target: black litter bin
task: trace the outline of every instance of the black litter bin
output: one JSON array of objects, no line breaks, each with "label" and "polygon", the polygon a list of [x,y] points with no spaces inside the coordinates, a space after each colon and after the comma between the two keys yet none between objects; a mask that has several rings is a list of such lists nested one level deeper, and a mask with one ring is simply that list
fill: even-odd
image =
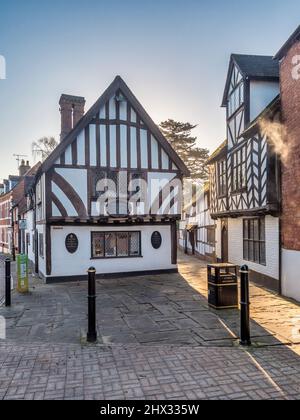
[{"label": "black litter bin", "polygon": [[212,264],[208,265],[207,269],[208,273],[208,300],[209,306],[215,309],[227,309],[238,308],[238,287],[237,266],[230,264],[225,264]]}]

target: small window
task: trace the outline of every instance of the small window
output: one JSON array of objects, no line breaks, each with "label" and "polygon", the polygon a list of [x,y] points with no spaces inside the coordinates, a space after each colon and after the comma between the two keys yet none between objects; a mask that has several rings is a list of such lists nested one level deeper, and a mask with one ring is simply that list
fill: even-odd
[{"label": "small window", "polygon": [[218,163],[218,196],[221,197],[225,196],[227,193],[227,168],[226,161],[225,159],[219,162]]},{"label": "small window", "polygon": [[39,234],[39,256],[43,258],[44,258],[44,245],[43,234]]},{"label": "small window", "polygon": [[266,265],[266,254],[265,247],[266,249],[265,238],[265,218],[255,218],[253,219],[245,219],[243,222],[243,248],[244,260],[254,262],[262,265]]},{"label": "small window", "polygon": [[206,228],[207,230],[207,243],[212,246],[216,245],[215,244],[215,228],[213,225],[212,227],[208,227]]},{"label": "small window", "polygon": [[140,239],[141,235],[140,232],[92,232],[92,259],[103,258],[120,258],[137,257],[141,256],[141,250]]},{"label": "small window", "polygon": [[243,192],[247,187],[246,164],[246,147],[244,146],[232,155],[232,193]]}]

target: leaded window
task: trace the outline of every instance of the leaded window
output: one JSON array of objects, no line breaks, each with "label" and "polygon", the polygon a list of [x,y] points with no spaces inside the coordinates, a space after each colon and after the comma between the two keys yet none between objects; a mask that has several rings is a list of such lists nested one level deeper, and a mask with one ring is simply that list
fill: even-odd
[{"label": "leaded window", "polygon": [[227,168],[226,161],[225,159],[223,160],[218,162],[218,196],[221,197],[226,195],[227,191]]},{"label": "leaded window", "polygon": [[92,232],[92,242],[91,246],[92,250],[92,258],[118,258],[133,257],[137,257],[141,256],[141,232]]},{"label": "leaded window", "polygon": [[266,265],[266,251],[265,228],[265,218],[253,218],[243,220],[243,248],[244,260],[254,262],[262,265]]},{"label": "leaded window", "polygon": [[238,152],[233,153],[232,158],[232,191],[233,193],[240,192],[246,189],[247,188],[246,169],[246,147],[244,146],[237,151]]}]

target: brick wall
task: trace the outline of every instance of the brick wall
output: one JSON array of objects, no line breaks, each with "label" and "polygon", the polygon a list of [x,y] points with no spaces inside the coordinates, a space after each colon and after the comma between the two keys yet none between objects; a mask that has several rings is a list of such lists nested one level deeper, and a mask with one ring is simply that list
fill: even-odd
[{"label": "brick wall", "polygon": [[[280,69],[282,109],[283,121],[286,131],[286,136],[285,141],[289,151],[287,159],[283,164],[282,175],[282,204],[283,208],[282,221],[282,240],[283,248],[290,250],[300,250],[300,66],[298,73],[292,58],[300,54],[300,42],[295,43],[281,63]],[[298,80],[295,78],[299,73]],[[293,75],[293,68],[294,70],[294,78]]]}]

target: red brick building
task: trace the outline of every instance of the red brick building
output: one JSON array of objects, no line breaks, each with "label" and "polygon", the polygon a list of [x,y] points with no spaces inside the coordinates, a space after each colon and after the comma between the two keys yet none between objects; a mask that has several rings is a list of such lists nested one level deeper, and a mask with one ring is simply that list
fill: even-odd
[{"label": "red brick building", "polygon": [[[26,190],[28,183],[36,173],[40,163],[39,163],[32,168],[30,168],[29,162],[22,161],[19,170],[19,175],[17,176],[10,177],[6,183],[6,190],[0,197],[0,253],[16,253],[25,251],[25,247],[20,248],[23,242],[24,244],[24,239],[21,232],[19,230],[19,222],[26,206]],[[9,181],[14,180],[13,184]]]},{"label": "red brick building", "polygon": [[300,25],[277,54],[275,58],[280,60],[280,85],[281,107],[283,129],[282,162],[282,225],[281,230],[282,252],[282,290],[284,295],[300,300],[300,278],[299,274],[300,270]]},{"label": "red brick building", "polygon": [[12,236],[11,238],[12,224],[11,213],[10,213],[12,202],[13,193],[11,191],[7,193],[0,195],[0,253],[9,253],[12,248]]}]

